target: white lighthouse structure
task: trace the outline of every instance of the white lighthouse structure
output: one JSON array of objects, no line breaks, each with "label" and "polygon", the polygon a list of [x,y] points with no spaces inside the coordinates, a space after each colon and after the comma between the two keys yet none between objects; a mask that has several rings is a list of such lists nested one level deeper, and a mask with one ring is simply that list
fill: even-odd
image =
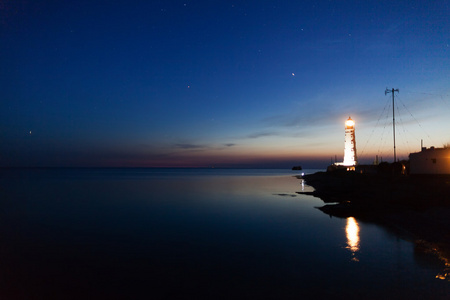
[{"label": "white lighthouse structure", "polygon": [[345,141],[344,156],[344,160],[342,164],[341,165],[349,167],[355,166],[357,163],[356,145],[355,136],[355,123],[350,117],[346,120],[345,125]]}]

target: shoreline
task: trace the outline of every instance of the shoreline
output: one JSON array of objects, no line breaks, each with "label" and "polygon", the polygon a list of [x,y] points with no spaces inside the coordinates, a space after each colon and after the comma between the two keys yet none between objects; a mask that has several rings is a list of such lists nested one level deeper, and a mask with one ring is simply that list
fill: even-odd
[{"label": "shoreline", "polygon": [[345,218],[354,217],[362,221],[379,225],[414,243],[415,249],[422,253],[432,254],[440,259],[445,266],[444,272],[440,275],[439,279],[450,281],[450,176],[390,176],[374,174],[361,174],[354,172],[320,172],[302,176],[306,184],[314,188],[314,192],[297,192],[301,194],[311,195],[321,199],[326,205],[316,208],[331,217]]}]

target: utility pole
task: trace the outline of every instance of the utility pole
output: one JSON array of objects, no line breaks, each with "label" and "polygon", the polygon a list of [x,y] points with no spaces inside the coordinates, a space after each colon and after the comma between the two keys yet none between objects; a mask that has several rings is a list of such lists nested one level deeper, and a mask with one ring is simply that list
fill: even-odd
[{"label": "utility pole", "polygon": [[388,93],[392,93],[392,97],[393,115],[393,133],[394,151],[394,164],[396,161],[396,150],[395,133],[395,114],[394,97],[394,93],[397,92],[398,94],[399,90],[400,89],[396,89],[392,88],[390,91],[388,88],[386,88],[385,93],[386,96]]}]

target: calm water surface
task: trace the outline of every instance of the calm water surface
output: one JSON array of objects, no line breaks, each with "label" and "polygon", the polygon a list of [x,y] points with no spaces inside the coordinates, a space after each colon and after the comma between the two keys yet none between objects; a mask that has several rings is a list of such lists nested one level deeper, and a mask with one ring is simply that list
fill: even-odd
[{"label": "calm water surface", "polygon": [[299,173],[283,170],[81,169],[0,170],[0,299],[137,298],[329,298],[447,299],[450,294],[450,282],[435,278],[443,269],[443,263],[433,257],[416,252],[413,244],[376,225],[365,223],[353,218],[345,219],[331,218],[313,207],[324,205],[318,198],[295,193],[304,190],[313,190],[292,175]]}]

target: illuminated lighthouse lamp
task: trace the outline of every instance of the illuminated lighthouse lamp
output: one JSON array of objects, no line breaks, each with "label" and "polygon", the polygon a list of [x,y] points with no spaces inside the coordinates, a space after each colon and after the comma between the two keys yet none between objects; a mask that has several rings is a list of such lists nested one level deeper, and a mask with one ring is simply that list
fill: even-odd
[{"label": "illuminated lighthouse lamp", "polygon": [[355,122],[349,117],[348,121],[347,119],[345,123],[346,127],[350,127],[349,128],[354,126],[355,124]]},{"label": "illuminated lighthouse lamp", "polygon": [[356,147],[355,134],[355,123],[350,117],[346,120],[345,125],[345,138],[344,157],[344,161],[341,163],[337,163],[337,165],[349,167],[346,169],[350,170],[354,170],[354,167],[357,163]]}]

